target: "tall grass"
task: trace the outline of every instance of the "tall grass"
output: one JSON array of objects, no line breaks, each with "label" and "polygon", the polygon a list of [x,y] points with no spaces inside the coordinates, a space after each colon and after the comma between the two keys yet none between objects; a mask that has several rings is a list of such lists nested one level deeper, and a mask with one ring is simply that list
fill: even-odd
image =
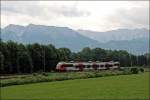
[{"label": "tall grass", "polygon": [[107,71],[97,71],[81,72],[73,72],[57,73],[34,73],[34,74],[22,77],[7,79],[5,79],[1,80],[1,84],[0,85],[1,87],[15,85],[28,84],[33,83],[44,82],[59,81],[67,80],[78,79],[84,79],[89,78],[102,77],[107,76],[122,75],[130,74],[132,73],[128,70],[118,71],[120,70],[115,70],[111,71],[109,70]]}]

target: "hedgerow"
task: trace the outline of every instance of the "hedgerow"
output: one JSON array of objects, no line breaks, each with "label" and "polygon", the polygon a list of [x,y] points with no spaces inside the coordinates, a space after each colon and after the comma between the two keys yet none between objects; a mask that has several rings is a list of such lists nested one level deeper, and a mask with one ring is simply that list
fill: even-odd
[{"label": "hedgerow", "polygon": [[39,74],[35,73],[29,76],[29,75],[26,77],[22,77],[9,79],[5,79],[1,80],[1,84],[0,85],[1,87],[15,85],[20,85],[33,83],[44,82],[60,81],[66,80],[81,79],[91,78],[102,77],[109,76],[120,75],[124,75],[131,74],[131,71],[130,70],[126,70],[122,71],[114,70],[116,71],[98,71],[82,72],[73,72],[57,73],[43,73]]}]

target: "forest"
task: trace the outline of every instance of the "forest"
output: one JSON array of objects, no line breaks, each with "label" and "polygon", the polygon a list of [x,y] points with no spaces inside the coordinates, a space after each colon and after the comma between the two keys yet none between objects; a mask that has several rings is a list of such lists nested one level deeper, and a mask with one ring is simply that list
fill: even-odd
[{"label": "forest", "polygon": [[150,63],[149,55],[150,54],[146,53],[142,55],[134,55],[124,50],[111,50],[99,48],[92,48],[86,47],[81,50],[82,51],[76,52],[72,52],[70,49],[66,48],[57,48],[51,44],[47,44],[47,45],[37,43],[31,44],[24,44],[11,41],[3,42],[2,40],[0,43],[0,70],[1,74],[18,74],[27,73],[42,72],[46,72],[55,71],[55,68],[58,62],[63,61],[119,61],[121,67],[129,67],[133,66],[144,67],[149,65]]}]

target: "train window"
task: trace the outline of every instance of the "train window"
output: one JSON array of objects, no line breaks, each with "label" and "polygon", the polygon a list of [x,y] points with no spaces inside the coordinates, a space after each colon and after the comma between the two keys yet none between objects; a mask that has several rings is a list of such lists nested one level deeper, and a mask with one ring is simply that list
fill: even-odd
[{"label": "train window", "polygon": [[114,65],[110,64],[109,67],[112,67]]},{"label": "train window", "polygon": [[119,66],[119,64],[114,64],[114,66]]},{"label": "train window", "polygon": [[99,67],[99,65],[94,64],[93,67]]},{"label": "train window", "polygon": [[91,66],[92,65],[87,65],[87,68],[90,68]]},{"label": "train window", "polygon": [[98,66],[99,68],[99,65],[95,64],[93,64],[92,67],[96,70]]},{"label": "train window", "polygon": [[104,65],[100,65],[100,67],[104,67]]},{"label": "train window", "polygon": [[85,67],[85,65],[79,64],[79,65],[74,66],[76,67]]},{"label": "train window", "polygon": [[109,64],[104,65],[107,67],[109,67]]},{"label": "train window", "polygon": [[73,64],[65,64],[64,67],[73,67]]}]

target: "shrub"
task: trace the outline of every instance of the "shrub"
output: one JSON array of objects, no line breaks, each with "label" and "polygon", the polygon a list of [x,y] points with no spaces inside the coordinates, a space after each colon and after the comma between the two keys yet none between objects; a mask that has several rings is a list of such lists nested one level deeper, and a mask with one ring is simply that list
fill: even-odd
[{"label": "shrub", "polygon": [[138,74],[139,70],[136,68],[131,68],[131,73],[134,74]]},{"label": "shrub", "polygon": [[131,69],[131,72],[130,70],[120,71],[103,71],[105,70],[101,71],[97,71],[91,72],[93,71],[85,72],[75,72],[59,73],[45,73],[45,72],[38,74],[39,73],[34,73],[31,75],[23,78],[19,77],[21,78],[15,78],[2,80],[0,85],[1,87],[6,86],[14,85],[25,84],[33,83],[44,82],[59,81],[74,79],[84,79],[88,78],[101,77],[107,76],[122,75],[130,74],[134,73],[134,74],[138,72],[138,70],[136,69]]},{"label": "shrub", "polygon": [[42,72],[43,77],[44,76],[48,76],[48,73]]},{"label": "shrub", "polygon": [[144,69],[142,68],[140,68],[140,72],[144,72]]},{"label": "shrub", "polygon": [[33,76],[37,76],[38,74],[37,73],[33,73]]}]

